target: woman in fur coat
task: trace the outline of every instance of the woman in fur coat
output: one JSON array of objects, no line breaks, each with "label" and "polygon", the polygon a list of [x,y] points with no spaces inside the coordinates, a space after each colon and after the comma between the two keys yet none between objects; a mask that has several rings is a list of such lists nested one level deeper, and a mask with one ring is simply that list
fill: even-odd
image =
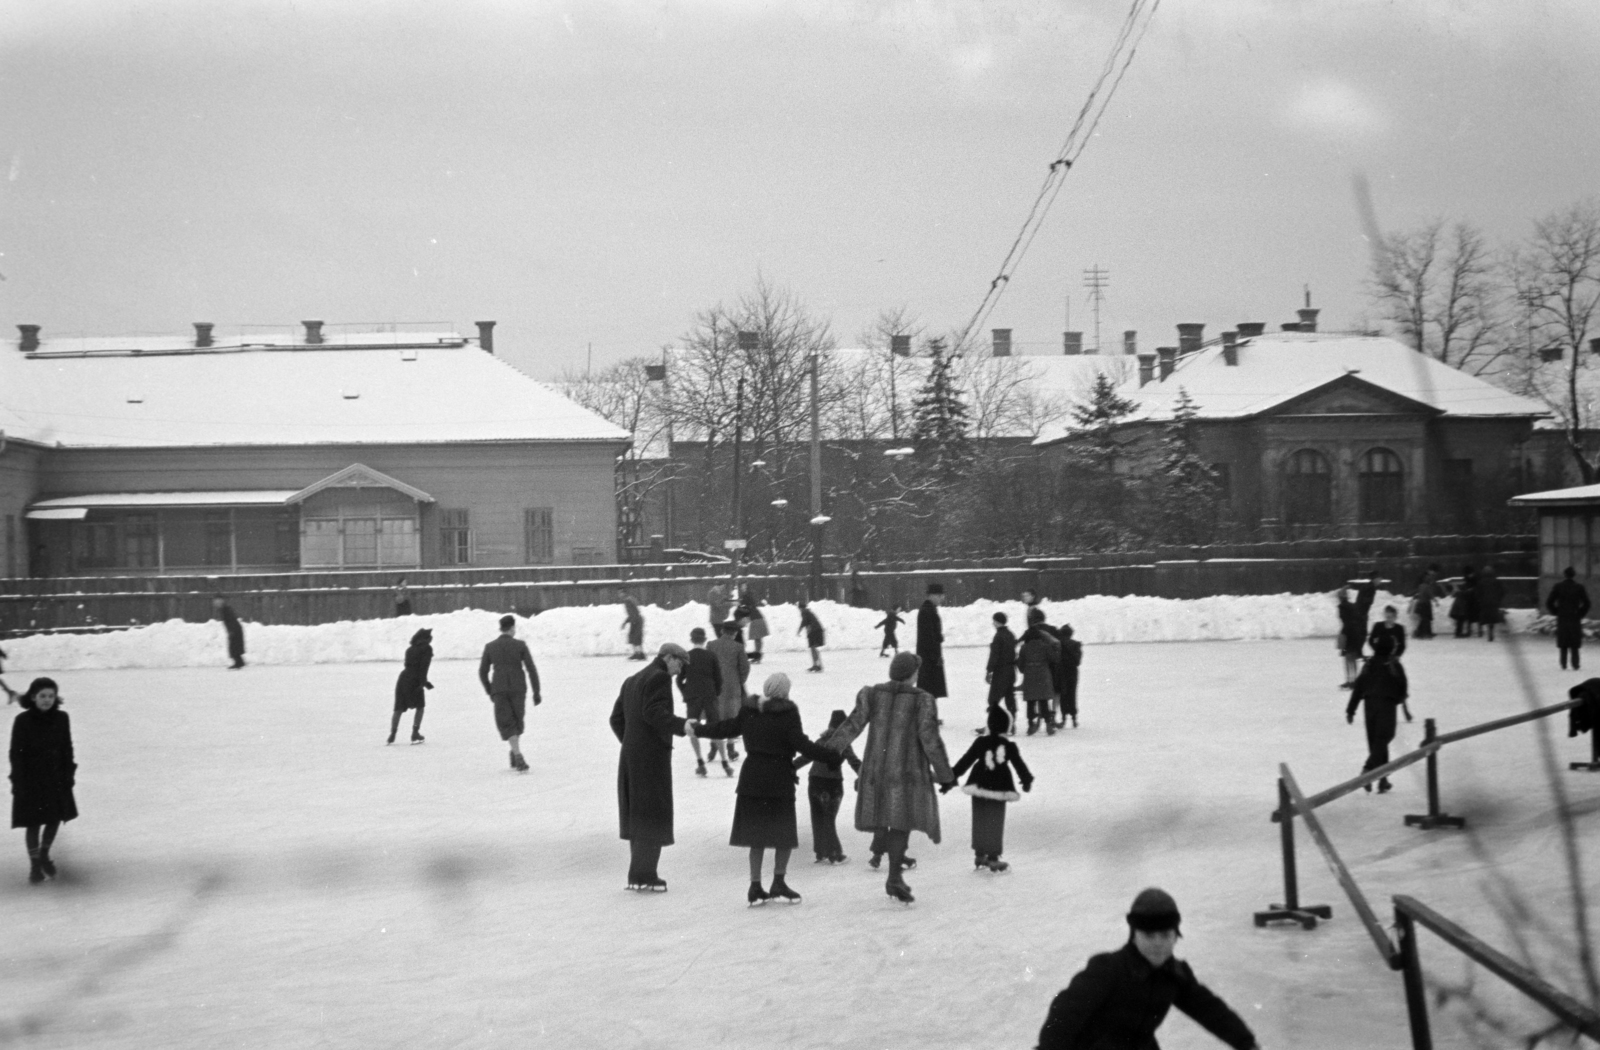
[{"label": "woman in fur coat", "polygon": [[[997,705],[989,709],[987,735],[978,738],[953,768],[954,777],[958,778],[971,767],[972,773],[962,790],[972,797],[972,844],[976,867],[998,873],[1010,867],[1002,859],[1006,803],[1020,799],[1011,771],[1014,767],[1025,792],[1030,791],[1033,778],[1016,747],[1006,736],[1011,724],[1009,714]],[[953,784],[946,784],[940,791],[947,792]]]},{"label": "woman in fur coat", "polygon": [[1042,721],[1050,735],[1055,734],[1055,726],[1051,717],[1050,703],[1055,694],[1057,672],[1060,661],[1060,644],[1052,634],[1044,628],[1044,612],[1036,607],[1027,611],[1028,626],[1020,641],[1017,662],[1023,681],[1023,697],[1026,706],[1029,736],[1035,734]]},{"label": "woman in fur coat", "polygon": [[405,711],[415,709],[411,739],[412,744],[422,744],[425,738],[419,732],[425,709],[425,690],[434,688],[428,677],[434,653],[431,644],[432,630],[424,628],[414,633],[404,656],[404,667],[396,682],[393,714],[387,744],[394,744],[400,721]]}]

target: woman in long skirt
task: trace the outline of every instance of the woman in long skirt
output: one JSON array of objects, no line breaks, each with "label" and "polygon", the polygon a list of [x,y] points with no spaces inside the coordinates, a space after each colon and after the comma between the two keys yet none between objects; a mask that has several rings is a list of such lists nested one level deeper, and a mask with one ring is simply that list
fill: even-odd
[{"label": "woman in long skirt", "polygon": [[[740,772],[730,845],[749,849],[750,883],[746,901],[753,907],[775,897],[797,905],[802,896],[786,884],[785,877],[790,854],[798,845],[796,818],[794,759],[797,753],[820,762],[834,762],[840,755],[809,740],[804,734],[798,709],[789,698],[790,680],[781,672],[766,679],[761,698],[752,697],[735,717],[695,728],[697,736],[715,739],[743,735],[747,754]],[[769,890],[761,887],[764,854],[767,848],[774,850],[773,877]]]},{"label": "woman in long skirt", "polygon": [[391,727],[386,744],[394,744],[400,721],[405,711],[415,709],[411,738],[413,744],[423,743],[425,738],[419,732],[425,709],[425,690],[434,688],[428,679],[433,653],[431,645],[432,630],[424,628],[414,633],[404,657],[404,668],[396,680]]},{"label": "woman in long skirt", "polygon": [[746,632],[754,647],[748,657],[751,663],[761,663],[763,654],[763,640],[769,633],[768,625],[761,611],[761,601],[746,587],[742,589],[739,603],[735,613],[736,618]]},{"label": "woman in long skirt", "polygon": [[12,827],[25,829],[25,841],[30,860],[29,882],[36,884],[56,876],[57,869],[49,854],[61,824],[78,816],[74,795],[76,765],[68,715],[62,708],[56,681],[43,677],[35,679],[18,701],[23,708],[13,722],[9,753],[13,797]]}]

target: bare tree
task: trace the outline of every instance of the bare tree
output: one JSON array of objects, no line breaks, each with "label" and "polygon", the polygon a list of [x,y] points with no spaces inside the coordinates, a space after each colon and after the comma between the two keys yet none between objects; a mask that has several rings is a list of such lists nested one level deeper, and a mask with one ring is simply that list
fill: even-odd
[{"label": "bare tree", "polygon": [[672,429],[670,408],[666,398],[666,383],[650,378],[653,369],[660,368],[660,358],[630,357],[593,374],[565,372],[557,384],[566,396],[633,434],[633,442],[618,460],[616,478],[620,538],[625,546],[642,544],[646,510],[655,492],[669,482],[674,472],[667,441]]},{"label": "bare tree", "polygon": [[1509,348],[1499,307],[1504,299],[1493,255],[1478,228],[1460,221],[1446,230],[1443,220],[1435,219],[1417,228],[1384,237],[1374,255],[1370,293],[1398,334],[1418,351],[1476,375],[1491,367]]}]

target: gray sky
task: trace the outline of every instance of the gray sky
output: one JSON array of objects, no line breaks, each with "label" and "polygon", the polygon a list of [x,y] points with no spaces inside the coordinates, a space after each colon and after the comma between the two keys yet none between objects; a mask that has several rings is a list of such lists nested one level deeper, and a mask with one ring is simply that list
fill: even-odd
[{"label": "gray sky", "polygon": [[[150,2],[6,0],[0,33],[0,324],[41,323],[53,334],[175,333],[202,319],[229,329],[243,323],[499,320],[502,352],[540,378],[583,365],[590,342],[596,366],[676,339],[699,308],[736,297],[760,271],[829,319],[847,346],[880,308],[905,305],[937,329],[963,325],[986,288],[1103,60],[1127,5],[1119,2],[776,3],[699,0],[646,3]],[[1080,272],[1097,263],[1113,274],[1101,322],[1108,346],[1132,326],[1146,348],[1175,342],[1175,322],[1289,321],[1307,283],[1328,327],[1346,327],[1371,314],[1362,287],[1368,256],[1350,186],[1353,171],[1365,171],[1386,230],[1438,216],[1473,218],[1498,240],[1519,236],[1536,216],[1600,190],[1600,11],[1591,0],[1164,0],[1130,72],[989,326],[1013,328],[1026,349],[1058,345],[1070,293],[1074,327],[1092,331]]]}]

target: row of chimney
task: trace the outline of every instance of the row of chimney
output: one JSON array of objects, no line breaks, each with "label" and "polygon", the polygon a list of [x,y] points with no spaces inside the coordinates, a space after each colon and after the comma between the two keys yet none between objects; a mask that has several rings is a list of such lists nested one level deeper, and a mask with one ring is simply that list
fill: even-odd
[{"label": "row of chimney", "polygon": [[[1137,332],[1129,329],[1123,333],[1123,355],[1158,358],[1169,350],[1178,357],[1200,350],[1204,342],[1204,323],[1178,323],[1178,347],[1159,348],[1155,355],[1139,355],[1137,349]],[[1223,333],[1225,355],[1230,347],[1235,348],[1235,354],[1227,354],[1229,364],[1236,364],[1236,339],[1256,337],[1264,334],[1266,326],[1264,322],[1242,322],[1235,331]],[[1300,320],[1281,324],[1284,332],[1316,332],[1319,309],[1303,308],[1297,311]],[[1012,356],[1012,328],[991,329],[992,357]],[[1083,355],[1083,332],[1067,331],[1062,333],[1064,355]],[[909,353],[909,337],[895,336],[894,353]],[[901,340],[905,341],[904,350],[900,345]]]},{"label": "row of chimney", "polygon": [[[38,351],[41,345],[40,336],[41,326],[34,324],[19,324],[18,351],[28,353]],[[195,333],[193,344],[194,348],[208,348],[215,345],[213,333],[215,323],[205,322],[193,322]],[[323,320],[306,320],[301,322],[304,327],[304,345],[324,345]],[[493,354],[493,331],[497,321],[478,321],[479,343],[482,350]],[[907,342],[905,353],[909,354],[909,336]],[[895,352],[901,352],[897,346]]]}]

